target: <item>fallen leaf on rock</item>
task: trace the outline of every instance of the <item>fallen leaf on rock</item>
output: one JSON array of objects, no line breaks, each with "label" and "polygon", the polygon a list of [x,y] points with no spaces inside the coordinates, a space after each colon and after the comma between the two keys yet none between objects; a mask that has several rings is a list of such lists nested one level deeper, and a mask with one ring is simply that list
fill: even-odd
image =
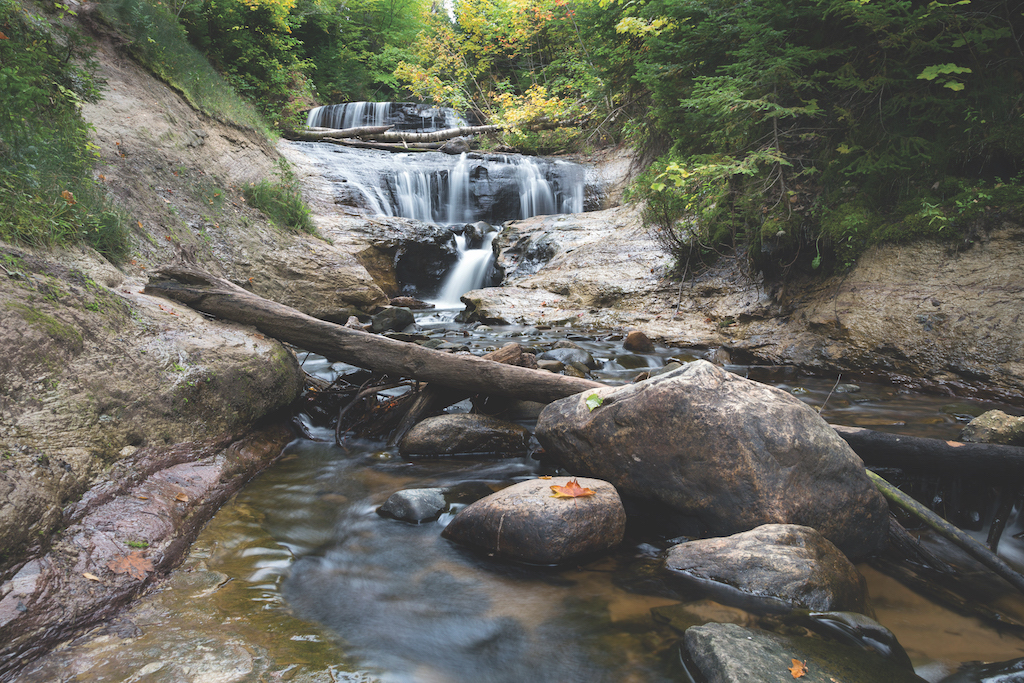
[{"label": "fallen leaf on rock", "polygon": [[552,476],[550,475],[543,475],[538,477],[538,478],[544,480],[548,480],[552,479]]},{"label": "fallen leaf on rock", "polygon": [[153,570],[154,566],[151,560],[142,556],[141,551],[136,550],[127,555],[108,562],[107,567],[116,574],[127,574],[131,577],[141,581],[145,579],[148,572]]},{"label": "fallen leaf on rock", "polygon": [[175,498],[176,502],[181,502],[183,503],[188,502],[188,496],[183,492],[179,492]]},{"label": "fallen leaf on rock", "polygon": [[801,678],[807,674],[807,668],[806,661],[801,661],[796,659],[792,659],[792,666],[788,669],[790,672],[793,678]]},{"label": "fallen leaf on rock", "polygon": [[91,573],[87,572],[83,572],[83,577],[89,580],[99,582],[103,581],[99,577]]},{"label": "fallen leaf on rock", "polygon": [[581,486],[575,478],[568,481],[564,486],[554,485],[550,487],[554,494],[552,497],[559,498],[573,498],[591,496],[595,494],[593,490]]},{"label": "fallen leaf on rock", "polygon": [[135,496],[140,500],[149,500],[149,497],[144,495],[140,495],[142,494]]},{"label": "fallen leaf on rock", "polygon": [[595,409],[603,404],[604,400],[603,398],[596,394],[593,394],[586,398],[586,404],[588,408],[591,412]]}]

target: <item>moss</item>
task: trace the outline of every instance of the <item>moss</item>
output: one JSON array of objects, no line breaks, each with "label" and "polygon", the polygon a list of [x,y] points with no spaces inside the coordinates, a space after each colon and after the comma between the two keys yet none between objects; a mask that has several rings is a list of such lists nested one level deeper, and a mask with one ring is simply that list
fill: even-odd
[{"label": "moss", "polygon": [[19,314],[26,322],[43,330],[51,338],[70,351],[75,354],[81,353],[83,349],[83,338],[80,332],[72,326],[60,321],[55,318],[25,304],[13,302],[9,302],[6,306]]}]

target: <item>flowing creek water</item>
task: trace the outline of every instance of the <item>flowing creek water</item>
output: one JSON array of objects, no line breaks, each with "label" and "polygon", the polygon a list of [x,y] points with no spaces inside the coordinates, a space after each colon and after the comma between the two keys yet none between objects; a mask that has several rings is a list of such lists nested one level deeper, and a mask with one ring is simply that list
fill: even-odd
[{"label": "flowing creek water", "polygon": [[[648,571],[670,541],[647,529],[631,527],[621,548],[600,559],[560,568],[521,565],[478,555],[439,537],[452,512],[433,523],[413,525],[379,516],[375,510],[392,492],[407,488],[450,486],[459,498],[453,509],[502,486],[546,473],[533,458],[405,460],[383,442],[349,437],[342,448],[334,445],[333,430],[303,417],[316,440],[297,439],[286,448],[279,462],[249,484],[215,516],[195,542],[183,566],[121,619],[55,652],[28,669],[18,681],[347,681],[471,682],[686,681],[677,646],[683,627],[712,620],[758,626],[763,618],[694,593],[673,594]],[[413,217],[450,224],[582,209],[582,173],[569,165],[530,160],[437,155],[393,155],[397,170],[381,166],[381,155],[309,145],[309,154],[332,167],[338,193],[354,193],[359,205],[372,212]],[[783,388],[818,408],[828,422],[952,440],[969,418],[993,407],[1021,415],[1020,407],[910,393],[897,386],[861,381],[833,392],[837,378],[803,378],[790,368],[726,366],[730,371]],[[865,564],[860,567],[867,580],[875,617],[897,635],[922,675],[935,679],[964,660],[1000,661],[1024,657],[1024,629],[996,626],[939,605]],[[494,233],[486,233],[475,251],[461,235],[460,262],[437,297],[442,313],[420,314],[426,334],[482,354],[510,341],[540,347],[569,338],[601,362],[594,379],[620,385],[673,359],[717,358],[714,351],[662,347],[647,355],[623,351],[621,334],[571,329],[465,327],[445,322],[443,312],[457,306],[458,295],[482,281]],[[1009,621],[1024,624],[1024,599],[1013,593],[980,597]],[[999,550],[1006,559],[1024,566],[1024,542],[1011,536],[1024,528],[1015,511]],[[334,109],[330,125],[366,125],[382,117],[383,107],[362,106],[359,114]],[[312,356],[303,359],[306,371],[331,380],[356,368]],[[964,499],[966,517],[977,511],[974,533],[982,538],[995,501]]]}]

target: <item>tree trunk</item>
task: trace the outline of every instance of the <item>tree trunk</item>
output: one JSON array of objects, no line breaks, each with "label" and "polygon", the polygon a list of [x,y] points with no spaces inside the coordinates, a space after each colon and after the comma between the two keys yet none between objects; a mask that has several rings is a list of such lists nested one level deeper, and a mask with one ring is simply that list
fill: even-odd
[{"label": "tree trunk", "polygon": [[157,278],[146,286],[145,293],[161,295],[217,317],[256,327],[260,332],[308,351],[375,371],[422,380],[465,392],[499,395],[542,402],[550,402],[573,394],[606,386],[598,382],[503,364],[469,355],[454,355],[348,328],[311,317],[289,307],[264,299],[229,282],[202,272],[180,267],[170,267],[157,272]]},{"label": "tree trunk", "polygon": [[393,124],[386,126],[367,126],[344,129],[318,128],[310,128],[299,131],[291,131],[285,134],[287,138],[296,140],[309,141],[317,141],[326,138],[354,138],[366,136],[383,134],[393,128]]},{"label": "tree trunk", "polygon": [[441,147],[443,143],[426,143],[411,145],[393,143],[369,142],[353,139],[343,139],[325,138],[320,141],[324,142],[356,148],[380,150],[396,153],[437,151]]},{"label": "tree trunk", "polygon": [[385,142],[404,142],[425,143],[445,141],[457,137],[493,132],[504,129],[502,126],[492,125],[470,127],[459,127],[426,133],[421,133],[398,131],[390,131],[372,135],[360,136],[366,139],[378,140]]},{"label": "tree trunk", "polygon": [[848,443],[867,465],[901,468],[911,470],[926,470],[930,472],[955,472],[961,474],[1019,479],[1024,475],[1024,448],[1020,447],[992,444],[958,442],[883,433],[862,428],[830,425]]}]

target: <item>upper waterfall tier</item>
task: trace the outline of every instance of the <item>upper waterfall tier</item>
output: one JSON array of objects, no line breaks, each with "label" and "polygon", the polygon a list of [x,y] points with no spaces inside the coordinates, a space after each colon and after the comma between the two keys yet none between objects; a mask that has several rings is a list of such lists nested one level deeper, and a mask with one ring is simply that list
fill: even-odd
[{"label": "upper waterfall tier", "polygon": [[380,126],[389,125],[400,131],[429,132],[468,125],[465,119],[452,109],[408,102],[350,102],[313,108],[307,115],[307,126],[341,129],[366,126]]}]

